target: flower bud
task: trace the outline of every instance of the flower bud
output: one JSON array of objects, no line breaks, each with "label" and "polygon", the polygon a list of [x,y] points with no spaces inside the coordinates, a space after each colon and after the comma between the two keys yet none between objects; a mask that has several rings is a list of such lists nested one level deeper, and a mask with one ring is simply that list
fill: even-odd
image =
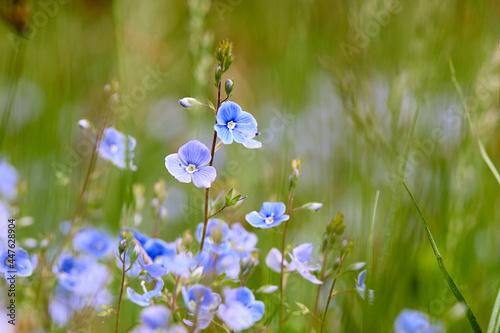
[{"label": "flower bud", "polygon": [[191,97],[186,97],[180,100],[179,101],[180,105],[185,108],[189,108],[202,105],[202,103]]},{"label": "flower bud", "polygon": [[189,249],[191,246],[193,242],[193,238],[191,234],[190,230],[186,230],[183,235],[182,238],[182,246],[183,244],[184,248]]},{"label": "flower bud", "polygon": [[222,74],[222,70],[221,66],[218,66],[215,71],[215,80],[217,85],[221,82]]},{"label": "flower bud", "polygon": [[227,78],[225,85],[225,91],[228,96],[231,95],[232,91],[233,91],[234,83],[232,80],[228,79]]}]

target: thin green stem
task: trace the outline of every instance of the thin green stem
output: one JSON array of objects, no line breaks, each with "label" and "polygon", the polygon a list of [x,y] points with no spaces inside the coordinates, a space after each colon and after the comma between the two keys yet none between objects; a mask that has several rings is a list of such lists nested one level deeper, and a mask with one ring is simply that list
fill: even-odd
[{"label": "thin green stem", "polygon": [[490,320],[488,328],[487,333],[496,333],[500,332],[500,288],[495,302],[495,303]]},{"label": "thin green stem", "polygon": [[468,318],[474,332],[482,332],[482,331],[470,307],[466,301],[464,297],[458,288],[453,279],[447,270],[445,266],[436,244],[434,240],[425,218],[421,210],[408,187],[405,182],[402,182],[408,193],[419,214],[428,238],[433,250],[437,260],[440,270],[442,274],[456,298],[466,309],[466,314]]},{"label": "thin green stem", "polygon": [[322,333],[324,328],[325,320],[326,322],[327,313],[331,300],[333,296],[331,295],[335,295],[333,292],[338,277],[344,261],[346,257],[346,253],[345,255],[340,257],[340,262],[334,279],[331,286],[328,299],[325,308],[321,324],[320,333]]},{"label": "thin green stem", "polygon": [[373,254],[374,232],[374,228],[375,222],[378,203],[380,192],[381,191],[377,190],[375,196],[374,203],[371,220],[369,232],[369,238],[367,252],[367,268],[365,284],[367,286],[365,289],[365,300],[367,295],[369,287],[371,287],[372,283],[372,279],[371,279],[373,267]]},{"label": "thin green stem", "polygon": [[[205,240],[207,226],[209,218],[208,212],[209,200],[210,187],[207,187],[205,191],[205,195],[204,216],[204,222],[201,241],[200,244],[200,253],[203,249]],[[213,138],[211,152],[211,158],[208,166],[212,166],[213,164],[215,150],[217,137],[217,133],[214,129]],[[218,96],[217,109],[215,113],[217,115],[221,102],[220,98],[221,94],[221,83],[219,83],[218,86]]]},{"label": "thin green stem", "polygon": [[120,260],[122,263],[122,274],[121,285],[118,303],[117,309],[117,313],[115,329],[115,333],[118,333],[119,325],[120,312],[122,299],[124,287],[126,270],[125,271],[126,254],[124,251],[123,256],[123,260],[120,256]]},{"label": "thin green stem", "polygon": [[[285,258],[286,236],[289,220],[285,221],[285,225],[283,233],[282,244],[281,255],[282,255],[280,267],[281,267],[280,272],[279,298],[280,299],[279,310],[279,332],[282,332],[282,328],[284,320],[283,319],[283,312],[284,290],[285,286],[284,283],[284,262]],[[293,211],[292,207],[293,203],[294,193],[294,189],[291,189],[289,194],[288,207],[288,215],[291,215]]]}]

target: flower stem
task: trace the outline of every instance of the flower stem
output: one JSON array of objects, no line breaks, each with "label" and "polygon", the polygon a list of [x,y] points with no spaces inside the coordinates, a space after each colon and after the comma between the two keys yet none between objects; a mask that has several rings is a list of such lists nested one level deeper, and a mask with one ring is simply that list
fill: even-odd
[{"label": "flower stem", "polygon": [[[279,307],[279,332],[282,332],[282,328],[284,320],[283,319],[283,315],[284,287],[285,289],[284,282],[284,259],[285,255],[286,237],[287,229],[289,220],[285,221],[285,225],[283,233],[282,245],[281,254],[282,255],[281,262],[280,276],[279,295],[280,302]],[[289,192],[288,209],[288,215],[290,215],[294,212],[292,208],[294,196],[294,188]]]},{"label": "flower stem", "polygon": [[[314,328],[315,323],[319,318],[318,313],[317,315],[319,299],[321,288],[324,284],[319,284],[321,285],[318,285],[315,302],[312,321],[312,325]],[[325,273],[326,263],[329,249],[327,245],[323,253],[322,260],[322,265],[320,275],[320,281],[324,281],[325,277]]]},{"label": "flower stem", "polygon": [[126,272],[125,267],[126,257],[126,253],[124,252],[123,256],[123,260],[120,256],[120,260],[122,263],[122,276],[121,285],[118,303],[117,309],[117,313],[115,329],[115,333],[118,333],[119,325],[120,311],[123,293],[125,280],[125,274]]},{"label": "flower stem", "polygon": [[324,328],[325,320],[326,322],[327,313],[332,297],[339,293],[333,293],[336,282],[341,269],[346,256],[346,253],[345,255],[340,257],[340,262],[334,279],[332,285],[330,289],[329,295],[323,316],[322,320],[321,325],[320,333],[322,333]]},{"label": "flower stem", "polygon": [[171,313],[174,314],[175,312],[176,301],[177,295],[177,291],[180,278],[180,274],[176,279],[173,291],[173,294],[171,306]]},{"label": "flower stem", "polygon": [[[205,239],[207,226],[209,217],[208,212],[209,199],[210,187],[207,187],[205,191],[205,195],[204,216],[204,222],[201,241],[200,244],[200,253],[203,249]],[[217,137],[217,132],[214,130],[212,145],[211,152],[211,158],[208,166],[212,166],[213,164],[215,150]],[[218,85],[218,96],[217,109],[215,113],[217,115],[221,102],[221,88],[222,86],[220,82]]]}]

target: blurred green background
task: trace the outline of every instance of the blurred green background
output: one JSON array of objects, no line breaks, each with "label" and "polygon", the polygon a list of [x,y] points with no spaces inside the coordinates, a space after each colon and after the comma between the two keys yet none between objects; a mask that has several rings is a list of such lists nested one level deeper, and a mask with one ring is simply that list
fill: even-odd
[{"label": "blurred green background", "polygon": [[[367,308],[355,293],[334,297],[327,321],[330,332],[390,332],[395,317],[404,308],[414,308],[445,321],[450,332],[468,332],[469,326],[442,277],[416,211],[400,181],[404,177],[427,218],[445,263],[482,325],[486,329],[500,282],[500,193],[498,184],[482,159],[476,140],[480,138],[495,166],[500,166],[499,98],[500,34],[500,4],[496,1],[453,0],[449,1],[286,1],[200,0],[174,1],[88,0],[12,2],[1,0],[0,55],[1,155],[17,168],[27,189],[18,201],[19,216],[32,216],[36,224],[21,231],[17,236],[41,238],[56,231],[61,221],[72,219],[78,192],[56,176],[59,169],[80,188],[91,156],[83,148],[77,121],[84,118],[98,124],[105,110],[103,86],[115,78],[120,84],[119,104],[127,113],[112,115],[113,126],[137,139],[134,161],[138,168],[133,174],[110,167],[91,184],[85,221],[117,233],[124,204],[131,201],[132,184],[144,184],[146,203],[152,198],[153,184],[163,177],[169,190],[169,219],[160,236],[170,242],[187,228],[193,230],[202,219],[203,190],[175,181],[166,171],[163,159],[187,141],[197,138],[209,145],[212,133],[212,115],[204,110],[183,110],[176,100],[186,96],[215,101],[213,52],[220,38],[233,40],[235,60],[226,77],[235,80],[234,100],[257,118],[264,148],[250,152],[234,145],[218,150],[215,163],[221,181],[212,189],[212,195],[234,187],[249,197],[239,206],[225,212],[222,218],[229,222],[241,222],[260,237],[261,265],[248,281],[251,287],[278,282],[279,276],[265,267],[264,259],[270,248],[280,246],[281,234],[270,230],[254,230],[243,220],[246,213],[259,209],[262,201],[286,201],[290,160],[302,158],[302,176],[296,192],[296,205],[315,200],[325,205],[319,213],[299,212],[291,219],[289,241],[319,244],[327,223],[339,210],[345,214],[346,236],[356,244],[348,263],[366,260],[369,226],[376,190],[381,192],[375,224],[374,269],[375,306]],[[291,277],[285,297],[312,307],[316,287],[299,277]],[[451,61],[468,104],[474,130],[468,126],[461,102],[451,79]],[[285,329],[290,332],[308,332],[311,316],[292,317]],[[138,307],[124,300],[124,328],[138,317]],[[162,72],[154,89],[144,88],[144,79],[151,71]],[[147,203],[139,230],[150,234],[152,225]],[[355,275],[343,277],[339,288],[353,289]],[[19,317],[30,327],[28,314],[31,305],[25,301]],[[97,316],[82,332],[103,330]],[[25,23],[28,29],[20,34],[16,28]],[[13,100],[8,123],[6,113]],[[414,133],[411,129],[412,118],[416,120]],[[271,308],[272,299],[262,299]],[[111,319],[104,330],[112,330]],[[408,158],[404,168],[405,146]]]}]

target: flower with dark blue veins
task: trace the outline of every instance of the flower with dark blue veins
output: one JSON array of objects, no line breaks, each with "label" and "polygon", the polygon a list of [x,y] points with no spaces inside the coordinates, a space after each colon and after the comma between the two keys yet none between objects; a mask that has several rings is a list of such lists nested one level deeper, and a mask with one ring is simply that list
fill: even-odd
[{"label": "flower with dark blue veins", "polygon": [[222,103],[217,113],[216,118],[217,123],[213,126],[223,144],[230,144],[234,141],[244,144],[248,148],[259,148],[263,145],[261,143],[253,139],[257,134],[257,123],[254,117],[250,113],[243,111],[239,105],[230,101]]},{"label": "flower with dark blue veins", "polygon": [[286,208],[285,204],[278,202],[263,202],[260,212],[254,211],[246,215],[246,219],[248,223],[255,227],[260,228],[269,228],[274,227],[280,225],[283,221],[287,221],[289,219],[289,215],[285,214]]},{"label": "flower with dark blue veins", "polygon": [[187,332],[185,328],[179,325],[175,325],[170,328],[171,313],[169,309],[162,305],[155,305],[148,307],[141,311],[141,319],[142,325],[135,329],[133,333],[183,333]]},{"label": "flower with dark blue veins", "polygon": [[17,194],[18,174],[16,169],[11,165],[4,160],[0,160],[0,196],[4,197],[7,200],[11,200],[15,198]]},{"label": "flower with dark blue veins", "polygon": [[309,281],[315,284],[322,284],[323,282],[317,279],[311,272],[319,270],[319,265],[309,265],[309,263],[313,248],[313,245],[309,243],[304,243],[294,248],[289,255],[291,259],[290,266],[296,271]]},{"label": "flower with dark blue veins", "polygon": [[365,283],[366,277],[366,270],[364,270],[359,273],[357,280],[356,287],[359,294],[364,301],[365,299],[365,294],[367,294],[369,303],[372,303],[374,298],[374,290],[369,289],[367,292]]},{"label": "flower with dark blue veins", "polygon": [[395,333],[437,333],[442,331],[443,329],[442,325],[439,323],[432,325],[427,314],[414,310],[405,309],[400,312],[394,323],[394,329]]},{"label": "flower with dark blue veins", "polygon": [[[222,220],[218,219],[210,219],[207,224],[206,232],[205,237],[205,244],[204,249],[209,252],[222,253],[227,251],[230,249],[231,245],[228,239],[230,230],[228,225]],[[198,225],[196,236],[198,242],[201,242],[203,229],[203,222]]]},{"label": "flower with dark blue veins", "polygon": [[75,235],[73,243],[74,248],[78,251],[81,251],[96,256],[97,258],[101,258],[108,254],[112,251],[113,242],[111,238],[106,234],[98,230],[91,228],[85,228],[87,229],[82,229]]},{"label": "flower with dark blue veins", "polygon": [[[209,288],[199,284],[195,284],[186,289],[183,285],[182,289],[182,293],[185,304],[188,310],[188,314],[196,318],[196,324],[197,326],[195,332],[197,332],[208,327],[214,316],[218,306],[220,305],[221,301],[220,295],[214,292]],[[191,321],[184,318],[184,323],[190,326],[195,324]]]},{"label": "flower with dark blue veins", "polygon": [[148,291],[145,285],[146,283],[145,281],[141,281],[141,285],[143,289],[144,293],[142,295],[136,292],[131,288],[127,286],[127,293],[130,300],[134,303],[140,306],[147,306],[151,304],[151,298],[162,296],[162,290],[164,286],[163,280],[161,278],[156,280],[156,283],[154,289],[150,291]]},{"label": "flower with dark blue veins", "polygon": [[9,255],[9,251],[3,252],[0,256],[0,273],[3,273],[6,279],[9,278],[12,273],[9,273],[9,271],[16,271],[17,276],[25,277],[29,276],[33,273],[33,269],[36,264],[37,260],[34,255],[30,261],[30,258],[28,252],[21,248],[16,250],[14,256]]},{"label": "flower with dark blue veins", "polygon": [[177,153],[168,155],[165,159],[165,165],[170,174],[175,177],[179,181],[185,183],[190,183],[192,179],[195,186],[201,188],[209,188],[216,177],[216,170],[213,166],[208,166],[211,158],[210,150],[203,144],[197,140],[192,140],[181,147]]},{"label": "flower with dark blue veins", "polygon": [[264,303],[260,301],[256,301],[254,296],[250,289],[246,287],[242,287],[235,289],[224,289],[225,302],[221,304],[217,313],[220,319],[233,331],[241,331],[250,328],[253,324],[261,319],[264,313],[265,308]]},{"label": "flower with dark blue veins", "polygon": [[[114,128],[110,127],[105,129],[98,149],[99,155],[102,158],[110,161],[121,169],[125,169],[127,166],[127,154],[128,152],[129,167],[132,171],[137,169],[132,162],[134,155],[133,151],[136,145],[136,140],[130,136],[126,136]],[[128,144],[128,150],[127,147],[127,142]]]}]

